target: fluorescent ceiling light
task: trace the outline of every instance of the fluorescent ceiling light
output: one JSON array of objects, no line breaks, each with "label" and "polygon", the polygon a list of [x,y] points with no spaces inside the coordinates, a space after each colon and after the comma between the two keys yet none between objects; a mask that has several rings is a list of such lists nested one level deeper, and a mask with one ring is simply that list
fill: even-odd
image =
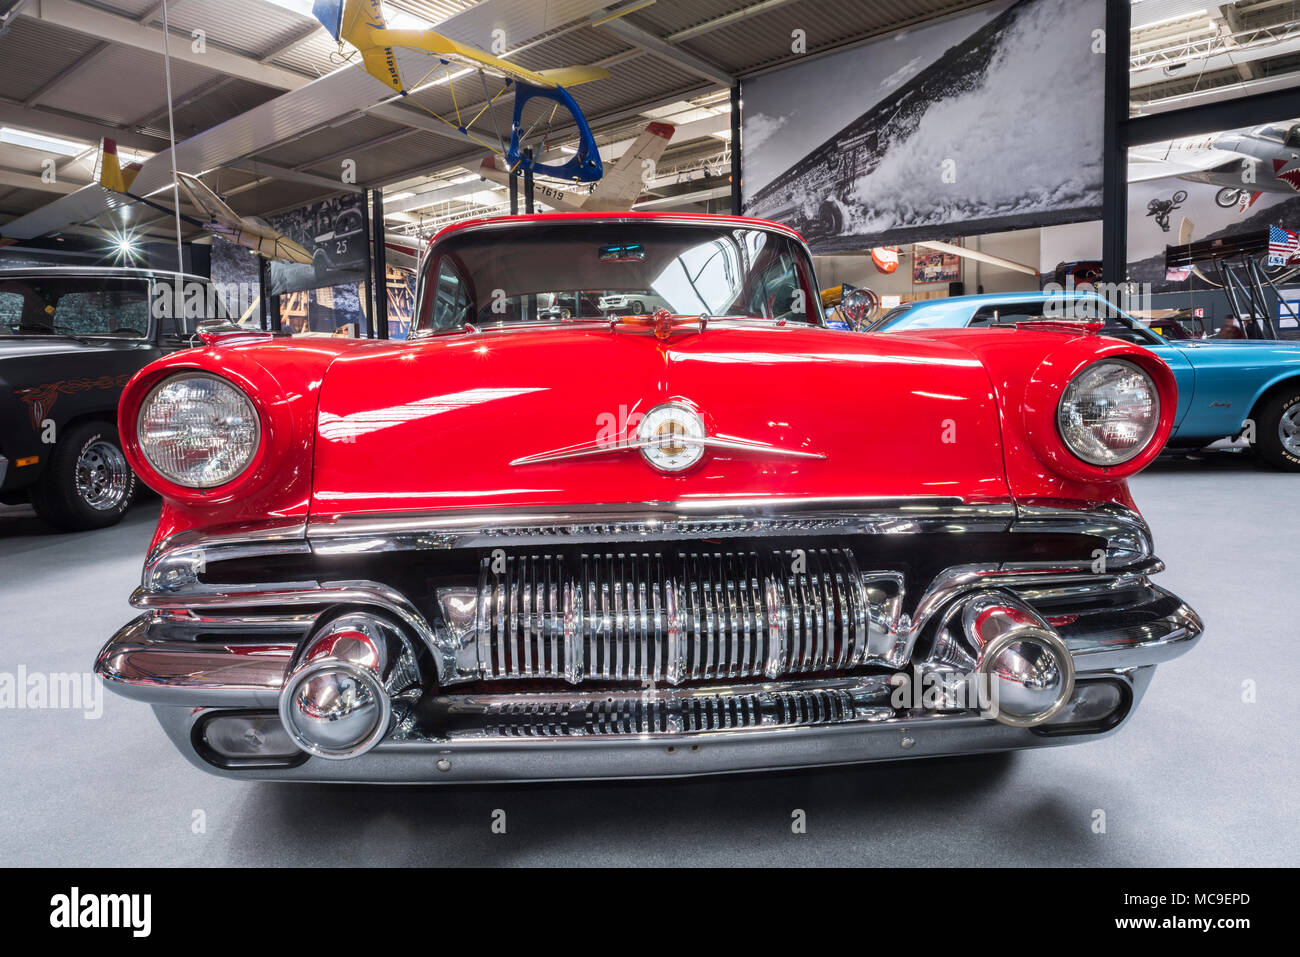
[{"label": "fluorescent ceiling light", "polygon": [[304,17],[311,17],[313,21],[317,19],[312,13],[312,0],[263,0],[263,2],[282,9],[283,10],[291,10],[295,13],[302,13]]},{"label": "fluorescent ceiling light", "polygon": [[263,0],[272,5],[301,14],[306,17],[314,19],[313,11],[313,0]]},{"label": "fluorescent ceiling light", "polygon": [[91,148],[90,144],[53,137],[38,133],[34,133],[7,127],[0,127],[0,142],[65,156],[76,156]]},{"label": "fluorescent ceiling light", "polygon": [[434,23],[415,14],[389,7],[384,10],[386,26],[391,29],[407,29],[424,30],[434,28]]},{"label": "fluorescent ceiling light", "polygon": [[1209,16],[1208,5],[1202,0],[1135,0],[1132,4],[1131,21],[1134,30],[1144,29],[1195,17]]}]

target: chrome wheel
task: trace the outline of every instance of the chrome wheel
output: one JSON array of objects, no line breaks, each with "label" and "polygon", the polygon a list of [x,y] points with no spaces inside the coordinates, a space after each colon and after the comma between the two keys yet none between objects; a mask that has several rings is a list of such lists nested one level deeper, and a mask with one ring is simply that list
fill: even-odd
[{"label": "chrome wheel", "polygon": [[1285,450],[1294,456],[1300,457],[1300,402],[1283,411],[1277,427],[1279,439]]},{"label": "chrome wheel", "polygon": [[131,471],[122,452],[116,445],[101,439],[87,444],[81,451],[76,462],[75,479],[77,494],[88,506],[99,511],[111,511],[119,507],[131,487]]}]

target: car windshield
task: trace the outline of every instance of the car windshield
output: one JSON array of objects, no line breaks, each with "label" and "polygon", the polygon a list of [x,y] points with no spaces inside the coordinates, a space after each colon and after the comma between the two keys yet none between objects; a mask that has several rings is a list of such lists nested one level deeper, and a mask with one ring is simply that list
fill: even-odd
[{"label": "car windshield", "polygon": [[1099,299],[1036,299],[987,304],[976,307],[974,312],[944,308],[941,301],[934,309],[913,306],[900,306],[880,318],[865,331],[883,331],[898,332],[928,329],[953,328],[996,328],[1013,329],[1019,323],[1049,320],[1082,321],[1101,321],[1105,324],[1100,334],[1146,346],[1160,344],[1159,339],[1107,301]]},{"label": "car windshield", "polygon": [[467,230],[438,243],[422,278],[420,332],[460,329],[467,323],[481,327],[646,314],[662,309],[677,315],[760,318],[821,324],[820,300],[813,292],[812,268],[801,245],[782,233],[765,229],[722,225],[614,221],[610,222],[542,222]]},{"label": "car windshield", "polygon": [[85,336],[110,336],[126,338],[142,338],[148,335],[150,310],[147,281],[135,278],[46,276],[0,277],[0,336],[49,335]]},{"label": "car windshield", "polygon": [[901,304],[890,309],[881,316],[866,326],[862,331],[867,332],[877,331],[886,328],[902,315],[912,308],[912,304]]}]

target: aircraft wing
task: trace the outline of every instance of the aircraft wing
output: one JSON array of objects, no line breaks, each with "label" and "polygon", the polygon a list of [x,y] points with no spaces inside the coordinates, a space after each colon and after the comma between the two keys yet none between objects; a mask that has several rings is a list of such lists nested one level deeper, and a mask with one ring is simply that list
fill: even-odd
[{"label": "aircraft wing", "polygon": [[[420,29],[388,29],[380,0],[317,0],[312,11],[336,40],[349,43],[361,52],[366,71],[398,93],[406,92],[448,60],[490,73],[550,89],[608,77],[608,71],[598,67],[582,66],[533,71],[439,31]],[[403,48],[422,52],[434,58],[411,73],[395,60],[395,50]],[[588,5],[579,3],[585,15]]]},{"label": "aircraft wing", "polygon": [[181,187],[191,204],[197,208],[208,220],[234,227],[240,224],[242,218],[236,213],[197,177],[191,174],[177,172]]},{"label": "aircraft wing", "polygon": [[[368,70],[381,76],[398,92],[402,92],[402,82],[413,84],[424,78],[420,75],[400,74],[391,66],[394,47],[422,51],[435,57],[451,60],[493,74],[523,81],[534,86],[553,89],[558,86],[568,86],[608,77],[610,72],[602,68],[589,66],[564,67],[539,71],[533,71],[431,30],[406,30],[372,29],[363,36],[348,37],[361,50]],[[439,63],[426,63],[423,70],[435,69]]]},{"label": "aircraft wing", "polygon": [[651,122],[642,132],[628,149],[614,163],[610,164],[594,188],[583,208],[612,211],[630,210],[637,199],[646,189],[643,177],[647,171],[653,171],[675,131],[675,127],[667,123]]},{"label": "aircraft wing", "polygon": [[1208,171],[1229,164],[1236,165],[1243,158],[1241,154],[1221,149],[1180,147],[1172,143],[1158,143],[1133,148],[1129,151],[1128,182],[1133,183]]},{"label": "aircraft wing", "polygon": [[[537,202],[554,210],[573,212],[590,208],[585,204],[590,198],[589,194],[561,189],[538,178],[534,183],[534,197]],[[497,157],[491,156],[484,159],[479,169],[481,178],[499,185],[509,186],[509,172],[500,165]],[[631,208],[620,205],[619,209]],[[522,176],[520,181],[522,190]]]},{"label": "aircraft wing", "polygon": [[25,240],[44,235],[70,225],[94,218],[111,209],[130,204],[132,199],[94,183],[60,197],[45,205],[0,227],[0,234],[7,238]]}]

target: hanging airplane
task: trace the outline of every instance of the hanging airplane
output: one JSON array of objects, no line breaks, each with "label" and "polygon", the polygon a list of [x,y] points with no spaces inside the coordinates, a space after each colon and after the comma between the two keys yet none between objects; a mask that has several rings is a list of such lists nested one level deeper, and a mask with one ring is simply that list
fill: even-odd
[{"label": "hanging airplane", "polygon": [[1226,131],[1205,136],[1138,146],[1130,150],[1129,183],[1169,177],[1219,187],[1214,201],[1222,208],[1246,212],[1263,193],[1300,193],[1300,122],[1288,122]]},{"label": "hanging airplane", "polygon": [[[301,245],[273,228],[263,220],[253,217],[241,217],[195,175],[177,172],[179,187],[199,215],[182,212],[180,217],[191,225],[196,226],[271,259],[308,264],[314,264],[313,254]],[[101,144],[98,185],[84,190],[101,191],[106,201],[122,205],[136,201],[171,214],[171,208],[133,192],[133,187],[141,172],[142,164],[133,162],[122,168],[115,140],[105,138]],[[323,272],[323,262],[316,262],[317,271]]]},{"label": "hanging airplane", "polygon": [[[589,192],[560,189],[542,182],[534,181],[534,198],[552,209],[563,211],[628,211],[645,195],[647,183],[675,130],[671,124],[656,121],[648,124],[628,149],[607,167],[603,176]],[[510,175],[507,167],[494,155],[483,160],[479,170],[482,179],[501,185],[508,185]]]},{"label": "hanging airplane", "polygon": [[[433,30],[388,29],[380,0],[316,0],[312,11],[339,44],[341,54],[349,44],[361,53],[365,71],[404,97],[441,70],[448,85],[456,83],[451,64],[505,79],[505,86],[466,121],[453,95],[454,121],[431,113],[480,145],[490,146],[471,131],[476,123],[508,89],[515,88],[510,143],[499,151],[510,169],[531,169],[532,173],[592,183],[602,178],[602,163],[587,121],[566,87],[608,77],[608,71],[598,66],[574,66],[533,71]],[[575,154],[561,164],[544,164],[527,156],[524,145],[540,125],[550,129],[561,106],[577,126],[578,144]],[[523,111],[533,99],[554,104],[548,115],[545,109],[526,127]],[[400,62],[397,51],[417,51],[430,55],[432,61],[419,62],[414,70]]]},{"label": "hanging airplane", "polygon": [[[276,230],[263,220],[255,217],[240,217],[197,177],[187,173],[178,173],[181,189],[188,197],[191,203],[207,217],[201,224],[204,229],[229,241],[248,248],[269,259],[311,264],[315,261],[312,253],[298,243]],[[323,273],[323,261],[316,263],[318,273]]]},{"label": "hanging airplane", "polygon": [[427,240],[395,233],[386,233],[384,244],[387,265],[411,272],[416,272],[423,252],[427,245]]}]

